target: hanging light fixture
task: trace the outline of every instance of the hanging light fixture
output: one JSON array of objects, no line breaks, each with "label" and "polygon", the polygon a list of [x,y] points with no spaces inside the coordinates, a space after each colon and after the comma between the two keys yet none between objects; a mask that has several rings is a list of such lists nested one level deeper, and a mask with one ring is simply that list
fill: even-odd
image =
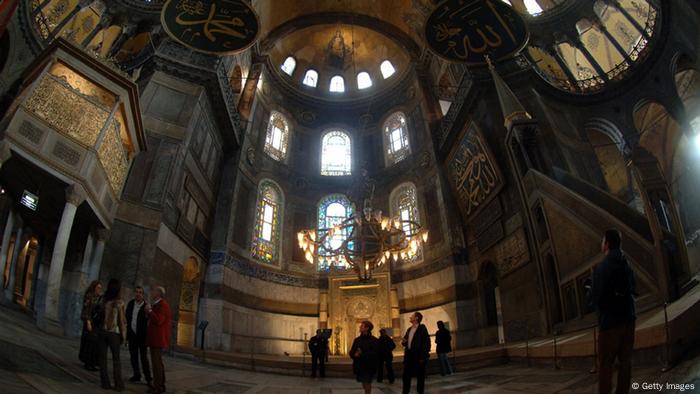
[{"label": "hanging light fixture", "polygon": [[[409,260],[418,255],[427,242],[429,232],[414,221],[402,219],[398,217],[391,219],[382,215],[381,211],[366,207],[361,214],[353,215],[334,227],[315,230],[302,230],[297,235],[299,247],[305,252],[306,259],[310,264],[327,262],[331,265],[342,266],[348,266],[355,271],[359,279],[364,281],[370,279],[374,270],[389,262],[392,258],[395,262],[400,258],[404,260]],[[349,234],[341,243],[335,242],[341,234]]]}]

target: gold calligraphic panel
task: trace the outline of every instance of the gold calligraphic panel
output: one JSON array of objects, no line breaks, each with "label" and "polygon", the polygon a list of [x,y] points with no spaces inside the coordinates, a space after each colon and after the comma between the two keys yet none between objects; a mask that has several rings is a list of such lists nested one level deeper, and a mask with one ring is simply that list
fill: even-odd
[{"label": "gold calligraphic panel", "polygon": [[114,193],[118,194],[126,177],[128,169],[128,160],[120,136],[120,124],[116,121],[112,119],[112,123],[109,127],[98,149],[98,157],[107,174],[108,179]]},{"label": "gold calligraphic panel", "polygon": [[491,153],[488,149],[480,132],[474,123],[470,122],[461,138],[448,159],[448,174],[450,183],[458,198],[458,202],[465,219],[468,220],[481,210],[490,200],[494,198],[503,186],[503,179]]},{"label": "gold calligraphic panel", "polygon": [[161,14],[161,23],[167,33],[176,41],[194,50],[205,53],[223,55],[239,52],[246,49],[254,43],[260,30],[259,19],[251,6],[243,0],[168,0],[163,7]]},{"label": "gold calligraphic panel", "polygon": [[24,108],[47,123],[51,127],[57,131],[71,138],[76,142],[86,147],[93,147],[99,134],[109,115],[109,110],[74,89],[64,81],[46,74],[40,81],[30,96],[24,104]]},{"label": "gold calligraphic panel", "polygon": [[501,0],[446,0],[439,4],[428,18],[425,25],[425,37],[429,47],[438,55],[448,60],[473,65],[482,65],[486,63],[486,55],[495,61],[512,57],[519,52],[526,46],[529,36],[526,25],[519,14]]}]

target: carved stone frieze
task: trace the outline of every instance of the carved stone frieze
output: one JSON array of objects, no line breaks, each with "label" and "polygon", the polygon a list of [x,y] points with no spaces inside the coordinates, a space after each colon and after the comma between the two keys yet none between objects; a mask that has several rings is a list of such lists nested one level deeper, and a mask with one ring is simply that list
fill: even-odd
[{"label": "carved stone frieze", "polygon": [[509,236],[495,247],[496,262],[500,276],[506,275],[526,263],[530,260],[528,244],[525,233],[522,228]]}]

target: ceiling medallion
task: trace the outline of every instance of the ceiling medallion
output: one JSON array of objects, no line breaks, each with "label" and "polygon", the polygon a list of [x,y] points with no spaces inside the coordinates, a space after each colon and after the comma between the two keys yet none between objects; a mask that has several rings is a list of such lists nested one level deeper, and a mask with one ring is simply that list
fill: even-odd
[{"label": "ceiling medallion", "polygon": [[259,31],[259,20],[253,8],[243,0],[167,0],[161,12],[161,22],[164,29],[171,38],[190,49],[208,54],[225,55],[236,53],[245,50],[255,42]]},{"label": "ceiling medallion", "polygon": [[425,35],[426,41],[431,50],[439,56],[453,62],[465,63],[469,65],[486,65],[486,55],[493,60],[498,61],[513,57],[526,46],[529,36],[525,22],[512,8],[501,1],[495,0],[474,0],[467,2],[460,0],[445,0],[437,6],[427,20],[425,26]]}]

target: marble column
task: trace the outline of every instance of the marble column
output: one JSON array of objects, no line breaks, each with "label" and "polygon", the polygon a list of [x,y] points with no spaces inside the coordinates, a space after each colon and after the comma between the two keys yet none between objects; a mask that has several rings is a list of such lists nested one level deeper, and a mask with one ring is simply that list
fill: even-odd
[{"label": "marble column", "polygon": [[97,229],[96,234],[97,238],[95,247],[90,266],[89,277],[89,281],[95,280],[99,278],[105,245],[109,232],[107,229]]},{"label": "marble column", "polygon": [[66,190],[66,201],[54,245],[47,281],[44,319],[49,322],[56,324],[59,319],[59,302],[64,263],[70,236],[77,208],[85,199],[85,192],[81,186],[75,184],[70,186]]},{"label": "marble column", "polygon": [[[15,218],[15,214],[11,209],[8,215],[7,220],[3,234],[3,235],[0,253],[0,275],[4,276],[5,269],[7,261],[7,255],[10,243],[11,234],[14,228]],[[4,292],[1,293],[4,297]],[[4,280],[2,284],[4,287]],[[4,279],[2,276],[0,279]]]},{"label": "marble column", "polygon": [[11,259],[8,263],[10,266],[7,283],[4,291],[5,295],[5,303],[12,303],[14,300],[14,293],[15,283],[16,269],[18,262],[18,257],[23,246],[22,244],[23,226],[22,220],[18,216],[17,220],[18,228],[15,239],[13,251]]}]

